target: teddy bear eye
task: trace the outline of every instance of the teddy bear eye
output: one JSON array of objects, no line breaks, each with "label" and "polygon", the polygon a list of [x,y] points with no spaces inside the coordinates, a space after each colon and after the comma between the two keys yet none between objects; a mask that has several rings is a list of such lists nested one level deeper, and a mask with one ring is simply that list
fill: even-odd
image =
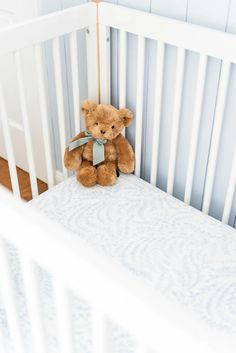
[{"label": "teddy bear eye", "polygon": [[116,126],[112,125],[112,129],[116,128],[114,127]]},{"label": "teddy bear eye", "polygon": [[94,123],[95,126],[99,125],[98,124],[98,122]]}]

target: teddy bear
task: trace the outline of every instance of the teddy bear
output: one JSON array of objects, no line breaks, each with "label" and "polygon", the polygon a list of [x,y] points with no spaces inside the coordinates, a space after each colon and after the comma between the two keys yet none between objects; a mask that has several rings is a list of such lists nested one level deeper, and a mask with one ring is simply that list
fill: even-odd
[{"label": "teddy bear", "polygon": [[119,171],[125,173],[133,173],[135,162],[134,152],[128,141],[121,133],[124,128],[130,125],[133,119],[133,115],[131,111],[127,109],[117,109],[111,105],[103,104],[97,104],[89,100],[85,100],[82,104],[81,108],[85,123],[86,131],[81,132],[70,141],[69,145],[66,149],[64,157],[64,163],[66,168],[75,172],[78,181],[86,187],[91,187],[98,183],[103,186],[111,186],[116,182]]}]

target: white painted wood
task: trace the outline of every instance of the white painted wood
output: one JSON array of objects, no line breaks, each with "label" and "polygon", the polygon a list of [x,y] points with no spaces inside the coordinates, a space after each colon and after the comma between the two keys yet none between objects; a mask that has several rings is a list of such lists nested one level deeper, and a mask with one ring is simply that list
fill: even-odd
[{"label": "white painted wood", "polygon": [[78,64],[79,66],[78,57],[77,32],[76,31],[75,31],[70,34],[70,50],[71,66],[72,84],[73,102],[74,114],[74,118],[75,134],[78,134],[80,131],[80,101],[79,80],[79,69]]},{"label": "white painted wood", "polygon": [[[135,337],[142,340],[149,347],[158,351],[173,352],[180,346],[183,353],[197,353],[201,352],[212,353],[233,352],[235,345],[235,337],[221,336],[195,319],[185,310],[169,300],[153,289],[146,286],[117,264],[113,263],[90,247],[77,237],[73,237],[65,230],[31,208],[20,205],[7,194],[0,189],[1,233],[22,252],[27,252],[36,263],[61,281],[76,294],[90,304],[93,312],[98,310],[97,323],[101,320],[101,315],[111,320]],[[137,311],[142,319],[137,321]],[[14,222],[9,222],[9,219],[14,219]],[[19,234],[19,229],[25,230]],[[74,271],[76,267],[76,281]],[[100,323],[97,328],[101,330]],[[157,331],[159,332],[157,341]],[[171,340],[166,339],[171,336]],[[230,228],[228,231],[231,235]]]},{"label": "white painted wood", "polygon": [[7,353],[7,350],[5,344],[5,339],[2,332],[2,329],[0,329],[0,352],[5,353]]},{"label": "white painted wood", "polygon": [[22,124],[15,121],[11,119],[8,119],[9,125],[14,128],[22,132],[24,132],[24,128]]},{"label": "white painted wood", "polygon": [[96,24],[96,6],[93,2],[89,3],[53,13],[44,16],[40,16],[32,20],[28,20],[19,24],[15,24],[10,27],[6,27],[0,30],[0,54],[18,50],[25,47],[61,36],[62,35],[81,29],[86,28],[86,26]]},{"label": "white painted wood", "polygon": [[[126,82],[127,76],[126,72],[127,68],[127,34],[125,31],[121,30],[119,32],[119,108],[121,109],[126,107]],[[122,132],[123,136],[125,136],[125,127]]]},{"label": "white painted wood", "polygon": [[43,324],[42,308],[42,304],[40,298],[40,293],[37,281],[35,270],[35,265],[34,261],[29,258],[28,254],[21,252],[21,266],[23,278],[25,295],[26,297],[26,303],[29,317],[32,336],[33,348],[34,353],[46,353],[47,351],[46,342]]},{"label": "white painted wood", "polygon": [[136,126],[135,131],[135,175],[140,177],[141,166],[142,146],[142,137],[143,111],[143,107],[144,79],[144,75],[145,53],[145,38],[142,36],[138,36],[138,43],[137,66],[137,80],[136,103],[136,111],[135,122]]},{"label": "white painted wood", "polygon": [[230,71],[231,66],[229,61],[223,61],[220,79],[217,99],[213,130],[209,155],[209,158],[207,170],[205,188],[204,187],[203,205],[202,209],[204,213],[209,213],[210,206],[213,188],[215,173],[217,159],[220,140],[222,126],[225,106],[227,95],[228,84]]},{"label": "white painted wood", "polygon": [[127,34],[125,31],[121,30],[119,32],[119,108],[125,108],[126,106],[126,79],[127,59]]},{"label": "white painted wood", "polygon": [[45,87],[45,74],[43,68],[43,63],[42,48],[40,44],[35,44],[35,53],[36,65],[38,84],[39,96],[39,100],[41,112],[41,120],[43,132],[44,148],[47,173],[47,180],[48,188],[51,188],[55,183],[54,167],[52,153],[51,141],[49,121],[49,117],[47,105],[47,97]]},{"label": "white painted wood", "polygon": [[62,168],[64,178],[66,178],[68,174],[67,170],[64,165],[64,156],[66,145],[66,134],[65,123],[66,125],[65,118],[64,95],[63,89],[62,74],[61,62],[60,45],[60,38],[58,37],[53,40],[53,49],[54,71],[55,79],[57,102],[57,110],[59,127],[60,141]]},{"label": "white painted wood", "polygon": [[20,198],[20,193],[18,180],[16,167],[15,160],[13,145],[10,129],[9,122],[7,114],[5,100],[3,94],[3,90],[1,82],[0,85],[0,118],[2,125],[4,140],[7,154],[8,164],[13,192],[16,197]]},{"label": "white painted wood", "polygon": [[235,191],[236,183],[236,147],[235,149],[232,164],[231,171],[229,179],[228,187],[227,189],[225,201],[222,218],[222,222],[227,223],[228,223],[233,202],[234,195]]},{"label": "white painted wood", "polygon": [[176,73],[175,92],[175,97],[173,111],[173,117],[171,131],[171,139],[170,152],[168,169],[167,188],[167,193],[173,194],[174,181],[175,173],[176,158],[177,152],[178,140],[179,126],[181,110],[182,97],[183,83],[184,76],[185,54],[185,49],[181,48],[178,48],[177,59],[177,69]]},{"label": "white painted wood", "polygon": [[[12,281],[9,261],[7,257],[6,249],[4,241],[2,237],[0,237],[0,270],[1,268],[0,284],[1,298],[3,299],[3,303],[6,313],[8,324],[10,328],[10,337],[13,343],[14,348],[16,353],[25,353],[23,342],[23,338],[21,330],[21,324],[18,313],[16,300],[15,296],[14,287]],[[4,232],[1,227],[1,236]],[[3,218],[5,216],[2,214]]]},{"label": "white painted wood", "polygon": [[194,172],[197,153],[197,147],[199,134],[199,130],[201,117],[203,100],[206,75],[207,61],[207,56],[203,54],[200,55],[199,63],[197,83],[196,92],[195,103],[193,117],[192,128],[190,142],[190,148],[188,161],[187,172],[185,191],[184,200],[187,204],[190,204],[191,200],[192,189],[194,176]]},{"label": "white painted wood", "polygon": [[135,353],[147,353],[151,352],[147,350],[146,345],[144,345],[142,341],[141,344],[139,341],[136,346]]},{"label": "white painted wood", "polygon": [[106,321],[104,316],[97,308],[93,308],[92,321],[93,339],[92,337],[93,347],[93,353],[108,353],[107,341],[106,332]]},{"label": "white painted wood", "polygon": [[96,24],[93,24],[89,25],[86,31],[86,36],[87,58],[87,67],[88,89],[88,98],[98,103],[99,99],[98,94],[99,96],[99,91],[98,86],[99,82],[98,67],[98,58],[97,37],[97,28]]},{"label": "white painted wood", "polygon": [[101,103],[108,104],[110,104],[110,85],[111,87],[110,78],[110,28],[107,28],[109,27],[103,25],[99,25],[99,36],[100,58],[100,90],[101,88],[100,97]]},{"label": "white painted wood", "polygon": [[169,44],[199,53],[236,63],[236,52],[234,49],[236,46],[236,39],[235,35],[228,33],[172,19],[132,9],[107,3],[103,1],[100,5],[100,23],[114,28],[119,29]]},{"label": "white painted wood", "polygon": [[72,318],[70,305],[69,294],[66,287],[57,279],[54,282],[54,294],[56,307],[57,327],[57,334],[59,345],[59,351],[62,353],[73,353],[73,349],[72,324]]},{"label": "white painted wood", "polygon": [[160,128],[161,115],[162,101],[163,76],[164,74],[164,62],[165,46],[163,42],[158,42],[157,53],[157,61],[155,95],[154,121],[153,126],[152,149],[151,172],[150,183],[156,186],[157,179],[158,157],[159,148]]},{"label": "white painted wood", "polygon": [[32,196],[34,197],[38,195],[38,191],[36,174],[33,147],[31,132],[29,123],[29,119],[25,94],[25,90],[24,83],[22,68],[20,53],[19,51],[16,51],[14,55],[15,55],[16,68],[17,76],[17,80],[19,92],[20,101],[22,117],[23,127],[24,127],[25,141],[27,156],[29,171],[30,181]]}]

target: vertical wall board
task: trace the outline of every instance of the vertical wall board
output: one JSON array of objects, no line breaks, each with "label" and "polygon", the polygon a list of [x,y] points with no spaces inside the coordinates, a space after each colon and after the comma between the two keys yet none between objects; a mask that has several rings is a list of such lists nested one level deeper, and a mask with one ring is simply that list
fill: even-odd
[{"label": "vertical wall board", "polygon": [[187,21],[192,23],[197,24],[216,29],[223,30],[226,28],[227,21],[228,17],[228,12],[229,0],[188,0]]},{"label": "vertical wall board", "polygon": [[[49,109],[53,128],[52,129],[52,133],[54,141],[53,146],[57,170],[62,169],[59,142],[59,132],[57,115],[56,98],[54,77],[53,68],[53,64],[51,43],[49,42],[44,45],[46,67],[47,73],[48,89]],[[61,49],[61,58],[64,94],[65,116],[67,122],[66,126],[67,140],[74,134],[73,127],[73,105],[71,85],[70,57],[69,52],[68,35],[60,39]],[[83,70],[86,65],[86,56],[83,54],[86,53],[85,40],[85,31],[78,31],[78,49],[79,61],[81,64],[79,71],[81,79],[80,83],[81,95],[81,100],[87,96],[87,79],[85,76],[87,71]],[[54,0],[50,1],[44,0],[40,0],[40,13],[45,14],[81,4],[88,2],[85,0]]]},{"label": "vertical wall board", "polygon": [[192,200],[191,204],[196,208],[201,209],[205,182],[206,173],[208,161],[208,157],[211,139],[211,135],[214,116],[215,110],[215,104],[217,95],[220,70],[221,65],[220,61],[212,58],[208,58],[208,63],[207,68],[203,101],[201,118],[199,132],[197,151],[193,184],[192,195]]},{"label": "vertical wall board", "polygon": [[[128,33],[127,40],[127,97],[126,106],[130,109],[135,113],[136,101],[136,94],[137,72],[137,36]],[[118,5],[125,6],[136,9],[144,11],[149,11],[150,7],[150,0],[145,1],[141,0],[118,0],[117,3]],[[135,114],[134,116],[134,121],[132,125],[127,129],[127,137],[132,145],[135,146]],[[144,97],[144,108],[143,119],[145,119],[145,115],[146,97]],[[147,57],[148,53],[147,50],[148,45],[146,45],[145,60],[147,64]],[[145,83],[147,79],[147,74],[146,67],[145,72]],[[118,75],[116,80],[118,81]]]},{"label": "vertical wall board", "polygon": [[[167,176],[168,172],[168,166],[170,147],[170,142],[172,123],[175,84],[177,56],[177,50],[175,46],[165,45],[165,56],[164,69],[163,86],[162,109],[160,128],[159,160],[157,174],[157,186],[166,191]],[[151,12],[156,14],[181,20],[185,20],[187,5],[187,0],[176,0],[173,7],[173,0],[153,0],[151,3]],[[150,80],[152,79],[154,71],[154,64],[151,63],[149,71],[150,73]],[[151,112],[147,115],[153,120]],[[150,109],[151,107],[153,104],[150,104]]]},{"label": "vertical wall board", "polygon": [[[80,102],[87,98],[88,94],[87,74],[86,41],[86,30],[85,29],[77,31],[78,58],[79,75],[79,79],[80,97],[78,97]],[[66,36],[65,41],[65,64],[67,75],[67,86],[68,100],[69,118],[70,134],[68,138],[75,135],[74,124],[73,102],[72,81],[72,73],[70,63],[71,63],[70,52],[69,36]],[[81,127],[85,126],[83,121],[81,113],[77,118],[80,122]]]},{"label": "vertical wall board", "polygon": [[174,196],[182,200],[184,199],[185,186],[188,162],[188,158],[190,147],[192,122],[195,99],[197,77],[198,69],[199,55],[195,53],[187,51],[186,53],[185,64],[184,79],[182,100],[181,105],[181,111],[179,129],[178,143],[176,159],[176,169],[175,174],[174,193],[173,191]]},{"label": "vertical wall board", "polygon": [[[235,88],[236,76],[236,71],[234,66],[234,70],[231,70],[227,100],[226,104],[222,130],[218,155],[217,162],[215,182],[214,184],[212,200],[211,215],[216,218],[221,219],[222,214],[224,205],[225,197],[227,190],[229,177],[232,163],[234,150],[236,143],[236,106],[235,108],[236,94]],[[233,224],[233,220],[231,219],[232,224]]]},{"label": "vertical wall board", "polygon": [[188,2],[188,0],[174,0],[176,1],[170,0],[152,0],[151,3],[151,12],[159,15],[168,17],[180,20],[185,20]]},{"label": "vertical wall board", "polygon": [[[228,92],[224,115],[223,126],[220,142],[216,171],[216,176],[213,190],[213,194],[210,212],[212,216],[221,219],[224,205],[225,198],[230,172],[234,149],[236,145],[236,108],[235,104],[236,98],[236,65],[231,65],[230,78],[228,88]],[[236,2],[232,0],[229,10],[229,14],[226,31],[233,33],[236,33]],[[236,193],[234,193],[234,198],[229,224],[233,226],[235,221],[236,213]]]},{"label": "vertical wall board", "polygon": [[119,67],[118,58],[119,49],[118,47],[119,31],[115,29],[111,29],[110,35],[111,41],[110,45],[111,57],[111,104],[117,107],[118,107],[119,103],[119,98],[118,100],[119,94],[119,90],[118,71],[119,73],[118,65]]},{"label": "vertical wall board", "polygon": [[136,99],[136,95],[137,73],[137,49],[138,51],[137,42],[137,36],[130,34],[128,34],[127,39],[127,86],[126,105],[134,114],[134,120],[130,127],[129,126],[126,130],[126,136],[134,148],[135,144],[135,125],[136,127],[135,121]]},{"label": "vertical wall board", "polygon": [[[212,126],[213,125],[216,102],[218,89],[218,85],[221,71],[221,62],[213,58],[209,58],[208,62],[204,98],[199,135],[198,148],[193,185],[192,204],[194,207],[201,208],[201,205],[204,191],[206,171],[207,171],[208,156],[210,147]],[[221,30],[225,30],[228,16],[228,1],[222,0],[215,1],[213,0],[189,0],[188,2],[187,21],[193,23]]]},{"label": "vertical wall board", "polygon": [[162,112],[161,118],[160,129],[159,152],[159,159],[157,175],[157,186],[166,192],[167,182],[168,166],[170,150],[170,141],[172,124],[173,110],[175,87],[176,68],[177,56],[177,49],[173,46],[167,45],[165,52],[165,60],[163,82]]},{"label": "vertical wall board", "polygon": [[[228,32],[236,34],[236,2],[235,0],[230,2],[229,13],[227,26],[227,30]],[[233,205],[232,206],[232,210],[230,218],[230,224],[232,224],[236,229],[236,191],[235,189]],[[234,124],[232,129],[234,132],[234,140],[236,144],[236,122],[235,115],[236,117],[235,106],[235,99],[234,102],[234,108],[231,113],[234,117]],[[230,89],[234,92],[236,92],[236,83],[235,79],[230,81]],[[234,78],[236,75],[236,65],[232,65],[231,71]]]},{"label": "vertical wall board", "polygon": [[153,129],[154,114],[155,92],[156,79],[157,56],[157,42],[152,40],[147,40],[146,60],[147,66],[145,72],[145,87],[144,92],[146,92],[145,102],[144,109],[144,120],[143,143],[142,168],[141,177],[148,181],[150,180],[150,174],[151,156],[152,158],[151,152]]}]

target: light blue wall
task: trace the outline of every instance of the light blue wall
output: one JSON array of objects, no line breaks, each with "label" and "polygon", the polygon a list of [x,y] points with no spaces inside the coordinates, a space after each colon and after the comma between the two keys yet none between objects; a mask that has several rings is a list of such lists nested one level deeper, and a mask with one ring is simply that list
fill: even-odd
[{"label": "light blue wall", "polygon": [[[111,0],[109,2],[165,16],[230,32],[236,33],[236,0]],[[221,72],[221,62],[210,57],[208,65],[204,103],[200,131],[199,145],[193,189],[192,205],[196,207],[201,208],[211,137],[219,80]],[[233,149],[236,138],[236,68],[232,67],[229,89],[229,95],[226,106],[224,126],[221,141],[211,208],[211,215],[220,218],[224,201]],[[176,176],[175,180],[174,193],[178,198],[183,199],[187,162],[189,147],[192,115],[196,85],[196,77],[199,56],[188,51],[186,62],[179,141],[177,155]],[[166,51],[164,81],[164,91],[162,111],[160,150],[160,160],[157,186],[164,190],[166,186],[173,104],[176,62],[176,48],[167,45]],[[146,44],[145,90],[143,119],[145,128],[143,136],[142,175],[144,179],[149,180],[150,172],[150,146],[152,139],[152,130],[154,99],[153,95],[155,82],[154,81],[156,66],[156,54],[157,44],[149,39]],[[135,112],[137,38],[129,34],[128,41],[127,90],[127,106]],[[117,31],[112,30],[111,51],[112,61],[112,103],[118,106],[118,78],[117,73],[119,52]],[[86,2],[82,0],[55,0],[51,1],[41,0],[43,5],[41,10],[45,13],[52,10],[72,6]],[[128,137],[134,146],[134,125],[128,129]],[[230,221],[231,225],[235,224],[236,205],[236,196]]]}]

